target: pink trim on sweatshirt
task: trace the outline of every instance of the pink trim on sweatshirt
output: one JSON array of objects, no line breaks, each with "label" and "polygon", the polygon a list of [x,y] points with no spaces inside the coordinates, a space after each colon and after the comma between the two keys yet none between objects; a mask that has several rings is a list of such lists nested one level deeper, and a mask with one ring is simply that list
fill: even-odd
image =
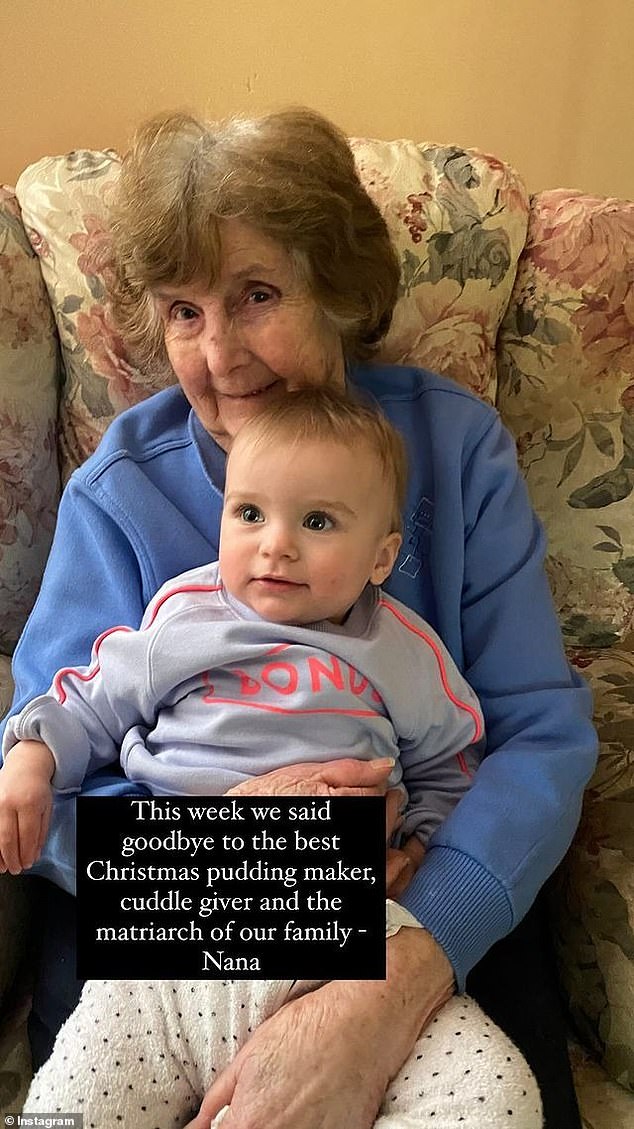
[{"label": "pink trim on sweatshirt", "polygon": [[208,694],[202,699],[207,704],[229,704],[281,714],[330,714],[363,717],[372,717],[383,716],[378,711],[329,708],[301,709],[292,709],[240,699],[222,698]]},{"label": "pink trim on sweatshirt", "polygon": [[[60,705],[66,701],[67,695],[63,687],[62,682],[63,678],[68,675],[73,675],[83,682],[88,682],[92,680],[101,669],[98,660],[92,668],[91,666],[84,672],[76,668],[69,667],[61,669],[55,676],[53,684],[53,688],[57,695]],[[93,646],[94,658],[98,659],[98,655],[99,649],[103,641],[110,635],[118,631],[129,632],[134,629],[126,626],[116,626],[106,630],[98,637]]]},{"label": "pink trim on sweatshirt", "polygon": [[468,777],[471,778],[473,777],[473,773],[470,768],[465,758],[464,751],[460,751],[456,756],[459,766],[461,772]]},{"label": "pink trim on sweatshirt", "polygon": [[449,684],[443,657],[435,641],[418,627],[412,623],[396,608],[388,602],[384,597],[377,602],[389,611],[410,631],[419,637],[429,646],[433,653],[438,665],[441,682],[446,695],[455,706],[469,714],[474,722],[475,730],[473,741],[479,740],[483,734],[483,726],[479,713],[472,705],[457,698]]},{"label": "pink trim on sweatshirt", "polygon": [[[61,705],[65,703],[67,695],[62,685],[62,679],[68,675],[73,675],[84,682],[89,682],[96,676],[100,669],[98,658],[99,649],[103,641],[110,635],[118,631],[129,632],[135,630],[128,626],[115,626],[106,630],[98,637],[93,646],[94,657],[97,661],[94,666],[83,672],[76,668],[69,667],[61,669],[55,676],[53,683],[53,688]],[[142,630],[147,630],[154,622],[159,610],[170,597],[181,593],[194,592],[214,592],[222,590],[222,585],[213,585],[193,584],[191,585],[183,585],[168,591],[158,600],[152,611],[151,617]]]},{"label": "pink trim on sweatshirt", "polygon": [[216,592],[222,590],[222,584],[215,585],[193,584],[191,585],[184,585],[168,591],[159,599],[153,609],[152,614],[145,628],[151,627],[160,609],[169,598],[177,594],[195,592]]}]

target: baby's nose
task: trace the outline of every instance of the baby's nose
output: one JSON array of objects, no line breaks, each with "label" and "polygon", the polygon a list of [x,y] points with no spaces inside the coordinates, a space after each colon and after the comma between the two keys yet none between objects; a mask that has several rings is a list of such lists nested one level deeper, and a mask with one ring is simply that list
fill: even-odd
[{"label": "baby's nose", "polygon": [[297,557],[297,546],[291,530],[280,523],[268,525],[263,532],[261,548],[266,555],[276,558],[286,557],[292,559]]}]

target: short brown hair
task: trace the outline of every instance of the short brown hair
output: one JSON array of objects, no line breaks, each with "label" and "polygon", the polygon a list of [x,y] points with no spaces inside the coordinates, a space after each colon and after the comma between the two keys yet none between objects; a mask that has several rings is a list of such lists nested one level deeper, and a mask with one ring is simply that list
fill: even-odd
[{"label": "short brown hair", "polygon": [[389,328],[400,279],[399,263],[381,213],[362,186],[345,135],[318,113],[299,107],[252,119],[236,117],[211,125],[181,113],[152,120],[141,127],[123,164],[111,221],[117,278],[111,302],[116,319],[140,364],[167,363],[162,328],[150,292],[162,284],[181,285],[196,281],[212,285],[218,274],[220,249],[219,220],[238,217],[287,249],[315,301],[339,332],[346,359],[357,360],[369,357]]},{"label": "short brown hair", "polygon": [[402,524],[401,514],[405,503],[408,469],[406,448],[402,436],[382,413],[350,392],[327,386],[305,386],[268,405],[260,412],[242,425],[234,441],[255,446],[274,445],[281,440],[291,441],[294,446],[313,441],[338,443],[348,447],[357,440],[365,443],[371,454],[377,458],[390,488],[392,503],[389,516],[390,532],[401,532]]}]

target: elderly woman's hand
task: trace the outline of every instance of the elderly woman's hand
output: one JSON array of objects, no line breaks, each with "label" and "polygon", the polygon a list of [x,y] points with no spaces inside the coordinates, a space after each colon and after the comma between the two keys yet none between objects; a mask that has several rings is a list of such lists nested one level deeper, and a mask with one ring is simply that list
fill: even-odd
[{"label": "elderly woman's hand", "polygon": [[420,1031],[453,993],[453,974],[446,956],[425,930],[404,928],[388,940],[388,981],[330,982],[285,1005],[259,1027],[205,1096],[198,1115],[186,1129],[209,1129],[210,1121],[225,1106],[229,1106],[221,1129],[371,1129],[390,1081],[397,1074],[409,1054]]},{"label": "elderly woman's hand", "polygon": [[392,789],[386,792],[388,779],[393,763],[389,758],[366,761],[350,758],[340,760],[321,763],[315,762],[286,766],[246,780],[228,791],[227,795],[250,796],[260,795],[275,796],[345,796],[386,795],[386,889],[389,897],[396,897],[404,891],[423,858],[424,849],[418,840],[412,837],[399,849],[388,846],[398,821],[402,798],[401,789]]},{"label": "elderly woman's hand", "polygon": [[401,789],[396,788],[388,791],[386,798],[386,895],[391,898],[396,898],[403,893],[424,858],[425,850],[420,841],[413,835],[399,848],[391,846],[392,837],[400,822],[400,811],[402,806],[403,794]]},{"label": "elderly woman's hand", "polygon": [[388,846],[387,850],[386,871],[386,890],[387,896],[393,899],[397,898],[404,892],[423,859],[426,851],[419,840],[412,836],[403,845],[400,849]]},{"label": "elderly woman's hand", "polygon": [[388,777],[395,763],[388,758],[365,761],[351,758],[345,758],[322,763],[314,762],[284,766],[259,776],[248,779],[228,790],[227,795],[256,796],[260,795],[281,796],[353,796],[382,795],[386,793]]},{"label": "elderly woman's hand", "polygon": [[[453,972],[444,953],[425,929],[403,929],[388,941],[388,982],[331,982],[288,1003],[261,1025],[204,1097],[199,1113],[185,1129],[208,1129],[212,1120],[224,1109],[221,1129],[367,1129],[373,1125],[390,1080],[398,1073],[419,1033],[453,993]],[[279,769],[233,788],[230,794],[301,795],[358,795],[385,794],[391,761],[341,760]],[[401,850],[387,847],[387,892],[394,897],[406,886],[425,853],[421,843],[410,838]],[[402,796],[399,789],[387,791],[386,838],[388,843],[398,822]],[[385,1031],[391,1032],[386,1046]]]}]

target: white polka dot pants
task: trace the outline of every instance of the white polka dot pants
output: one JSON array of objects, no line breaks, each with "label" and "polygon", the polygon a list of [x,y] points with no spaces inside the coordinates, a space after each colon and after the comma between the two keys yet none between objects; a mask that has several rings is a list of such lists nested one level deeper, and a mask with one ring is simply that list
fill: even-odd
[{"label": "white polka dot pants", "polygon": [[[85,985],[78,1007],[60,1031],[52,1055],[33,1080],[24,1108],[26,1113],[84,1112],[84,1129],[178,1129],[196,1115],[203,1095],[260,1023],[294,995],[306,990],[306,984],[289,981],[91,981]],[[388,1090],[374,1129],[542,1129],[541,1105],[536,1082],[519,1051],[469,997],[455,997],[445,1006],[417,1042],[413,1052]]]}]

